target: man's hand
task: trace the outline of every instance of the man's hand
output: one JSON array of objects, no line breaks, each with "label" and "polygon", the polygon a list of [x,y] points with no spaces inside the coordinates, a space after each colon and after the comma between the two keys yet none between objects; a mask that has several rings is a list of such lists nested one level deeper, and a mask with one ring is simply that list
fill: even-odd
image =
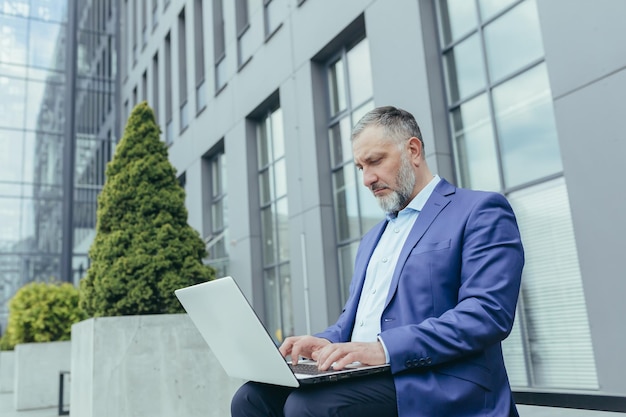
[{"label": "man's hand", "polygon": [[284,358],[285,357],[291,354],[291,360],[294,365],[296,365],[300,356],[308,358],[313,358],[313,353],[330,344],[330,342],[326,339],[309,336],[293,336],[291,337],[287,337],[282,344],[279,349]]},{"label": "man's hand", "polygon": [[318,362],[318,368],[321,370],[328,370],[331,366],[336,370],[341,370],[346,366],[354,362],[359,362],[366,365],[375,365],[384,364],[386,361],[385,353],[381,343],[377,341],[368,343],[360,342],[339,343],[329,344],[312,352],[312,358]]}]

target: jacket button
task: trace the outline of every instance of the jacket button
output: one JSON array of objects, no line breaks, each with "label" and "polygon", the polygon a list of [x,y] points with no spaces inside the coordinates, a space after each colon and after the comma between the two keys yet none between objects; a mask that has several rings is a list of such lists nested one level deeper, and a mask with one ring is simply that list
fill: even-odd
[{"label": "jacket button", "polygon": [[412,362],[410,361],[412,360],[407,360],[405,363],[406,367],[409,368],[413,366]]},{"label": "jacket button", "polygon": [[420,358],[419,361],[419,365],[422,366],[426,365],[426,360],[424,358]]},{"label": "jacket button", "polygon": [[426,360],[426,364],[429,365],[432,363],[432,359],[429,357],[427,357]]}]

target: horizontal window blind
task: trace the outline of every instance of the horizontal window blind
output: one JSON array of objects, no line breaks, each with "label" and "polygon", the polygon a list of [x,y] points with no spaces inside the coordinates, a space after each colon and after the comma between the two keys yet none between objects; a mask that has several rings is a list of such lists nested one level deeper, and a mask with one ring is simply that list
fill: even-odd
[{"label": "horizontal window blind", "polygon": [[[510,367],[511,380],[523,383],[523,378],[514,372],[521,372],[520,361],[525,360],[529,386],[551,388],[597,389],[598,383],[585,302],[565,180],[561,178],[508,195],[517,217],[525,250],[526,258],[519,304],[518,325],[523,327],[515,331],[510,341],[515,346],[507,346],[507,363]],[[523,354],[519,348],[519,342],[524,346]]]}]

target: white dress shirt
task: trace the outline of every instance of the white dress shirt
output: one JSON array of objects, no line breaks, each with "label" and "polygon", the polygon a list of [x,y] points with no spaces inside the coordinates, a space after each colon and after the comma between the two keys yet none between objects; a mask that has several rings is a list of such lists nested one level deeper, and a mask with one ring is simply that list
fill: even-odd
[{"label": "white dress shirt", "polygon": [[440,179],[437,174],[432,179],[395,218],[391,215],[387,215],[388,221],[386,227],[371,257],[366,271],[366,275],[357,310],[355,322],[351,338],[352,342],[375,342],[381,330],[381,318],[398,258],[404,244],[418,216]]}]

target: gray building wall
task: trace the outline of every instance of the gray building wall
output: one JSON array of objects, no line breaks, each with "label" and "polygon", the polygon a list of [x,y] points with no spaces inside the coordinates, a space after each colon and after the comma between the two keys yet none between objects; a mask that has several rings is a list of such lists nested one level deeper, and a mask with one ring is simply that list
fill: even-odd
[{"label": "gray building wall", "polygon": [[[133,88],[141,83],[141,75],[147,67],[150,78],[153,53],[159,52],[159,120],[164,130],[164,36],[171,29],[175,140],[170,148],[170,158],[180,174],[185,173],[189,222],[201,233],[206,227],[206,178],[203,157],[223,140],[227,161],[230,270],[258,312],[263,315],[259,214],[253,121],[247,120],[268,98],[278,97],[283,112],[288,183],[290,260],[296,333],[317,332],[333,321],[340,311],[336,247],[329,243],[334,235],[333,211],[327,142],[327,113],[323,62],[340,42],[363,29],[369,39],[375,105],[393,104],[413,112],[422,128],[428,161],[433,171],[455,182],[439,48],[437,44],[433,3],[425,0],[352,0],[344,2],[325,0],[289,1],[289,13],[279,30],[267,41],[263,38],[263,7],[250,11],[251,30],[256,31],[252,60],[237,71],[234,1],[223,1],[229,81],[225,89],[215,93],[212,33],[209,23],[205,25],[205,62],[209,101],[207,107],[196,117],[194,104],[195,86],[192,69],[188,76],[191,125],[179,134],[177,25],[175,20],[183,6],[190,17],[193,10],[192,0],[172,0],[122,87],[122,101],[131,97]],[[626,394],[624,347],[626,340],[621,324],[626,314],[626,279],[620,260],[626,227],[622,214],[626,209],[626,200],[620,197],[622,164],[626,143],[619,135],[626,107],[621,96],[626,89],[626,29],[623,24],[626,2],[619,0],[537,0],[547,64],[551,84],[564,169],[569,196],[601,393]],[[193,51],[192,18],[187,19],[187,51]],[[212,22],[211,2],[204,2],[204,22]],[[194,68],[194,54],[187,52],[187,67]],[[151,91],[147,92],[148,102],[155,101]]]},{"label": "gray building wall", "polygon": [[626,210],[626,200],[621,195],[624,188],[624,166],[623,157],[626,152],[623,123],[626,112],[626,29],[623,18],[626,14],[626,2],[614,0],[596,2],[583,0],[546,0],[538,2],[546,59],[553,96],[564,170],[568,191],[598,375],[601,390],[610,393],[626,394],[626,381],[623,377],[626,361],[623,353],[626,347],[626,332],[622,331],[626,314],[626,273],[622,263],[626,222],[623,214]]}]

